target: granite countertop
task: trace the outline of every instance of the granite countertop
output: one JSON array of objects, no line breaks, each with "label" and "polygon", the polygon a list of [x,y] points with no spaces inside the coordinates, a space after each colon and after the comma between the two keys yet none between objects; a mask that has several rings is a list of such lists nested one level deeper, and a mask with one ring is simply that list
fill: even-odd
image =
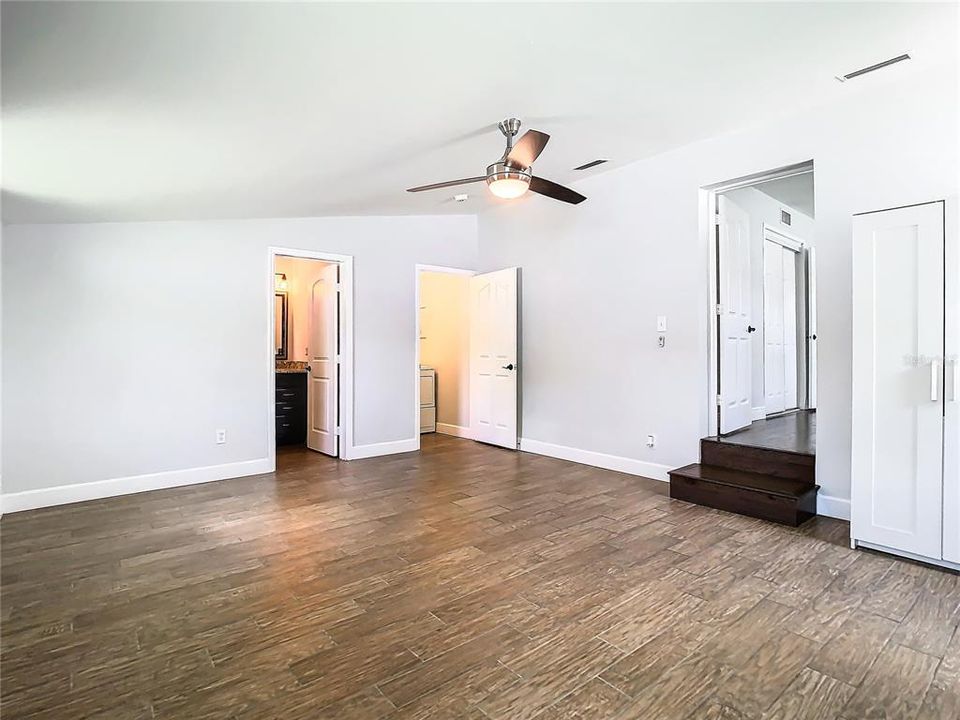
[{"label": "granite countertop", "polygon": [[307,363],[304,361],[287,361],[277,360],[276,362],[275,369],[277,373],[303,373],[307,372]]}]

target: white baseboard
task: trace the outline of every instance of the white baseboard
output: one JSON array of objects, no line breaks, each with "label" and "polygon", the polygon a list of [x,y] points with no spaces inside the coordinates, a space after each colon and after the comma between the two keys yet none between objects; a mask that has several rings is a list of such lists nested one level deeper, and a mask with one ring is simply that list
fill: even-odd
[{"label": "white baseboard", "polygon": [[526,452],[552,457],[610,470],[631,474],[662,481],[669,481],[668,472],[673,467],[665,465],[647,462],[625,457],[568,447],[526,438],[520,438],[520,450]]},{"label": "white baseboard", "polygon": [[766,409],[764,405],[760,407],[752,407],[752,421],[761,420],[766,419]]},{"label": "white baseboard", "polygon": [[818,493],[817,500],[817,514],[825,516],[849,521],[851,516],[850,507],[850,500],[846,499],[829,496]]},{"label": "white baseboard", "polygon": [[354,460],[408,452],[414,452],[419,450],[419,437],[414,437],[409,439],[380,443],[376,443],[354,446],[351,450],[347,459]]},{"label": "white baseboard", "polygon": [[472,439],[470,429],[470,427],[458,425],[438,422],[436,426],[436,432],[443,434],[463,438]]},{"label": "white baseboard", "polygon": [[1,500],[4,512],[9,513],[149,491],[203,483],[271,472],[269,457],[260,459],[180,470],[169,471],[117,478],[71,485],[66,485],[27,491],[3,494]]}]

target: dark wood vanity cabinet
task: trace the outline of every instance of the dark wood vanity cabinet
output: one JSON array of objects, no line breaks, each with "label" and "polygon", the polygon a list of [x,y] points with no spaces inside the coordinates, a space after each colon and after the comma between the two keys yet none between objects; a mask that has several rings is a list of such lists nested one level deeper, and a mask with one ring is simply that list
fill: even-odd
[{"label": "dark wood vanity cabinet", "polygon": [[304,444],[306,436],[307,372],[302,372],[276,373],[276,403],[275,407],[276,425],[276,442],[278,446],[283,445]]}]

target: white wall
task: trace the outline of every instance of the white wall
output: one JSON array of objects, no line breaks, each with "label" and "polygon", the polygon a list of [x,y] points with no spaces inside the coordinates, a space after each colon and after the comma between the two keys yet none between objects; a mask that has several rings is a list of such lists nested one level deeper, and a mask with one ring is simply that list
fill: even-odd
[{"label": "white wall", "polygon": [[[764,224],[785,232],[802,240],[807,247],[815,247],[815,224],[813,219],[796,209],[778,201],[754,187],[746,187],[723,193],[750,216],[750,229],[751,324],[757,328],[751,339],[752,405],[754,409],[763,408],[765,402],[764,379]],[[791,225],[787,226],[781,222],[781,208],[791,213]]]},{"label": "white wall", "polygon": [[[707,428],[708,249],[699,225],[705,209],[702,186],[814,159],[817,207],[819,396],[817,474],[825,506],[842,515],[849,495],[851,416],[851,213],[942,198],[958,192],[957,77],[954,67],[911,76],[896,84],[867,78],[848,85],[850,96],[831,106],[810,109],[767,126],[707,140],[584,180],[575,186],[590,199],[578,206],[568,206],[535,196],[480,216],[481,268],[523,267],[523,435],[529,439],[653,463],[652,469],[677,466],[697,460],[697,442]],[[655,316],[669,315],[667,348],[657,349]],[[646,433],[658,434],[658,447],[648,450],[643,443]]]},{"label": "white wall", "polygon": [[425,271],[420,273],[420,364],[435,368],[437,376],[437,419],[439,431],[453,431],[461,434],[469,429],[469,275]]},{"label": "white wall", "polygon": [[[2,268],[3,396],[2,473],[5,493],[258,460],[267,457],[267,387],[269,332],[268,293],[272,293],[269,245],[353,255],[355,293],[355,442],[361,446],[414,439],[414,406],[415,267],[417,263],[470,267],[477,261],[476,218],[448,216],[6,226]],[[216,428],[227,428],[228,443],[214,443]]]}]

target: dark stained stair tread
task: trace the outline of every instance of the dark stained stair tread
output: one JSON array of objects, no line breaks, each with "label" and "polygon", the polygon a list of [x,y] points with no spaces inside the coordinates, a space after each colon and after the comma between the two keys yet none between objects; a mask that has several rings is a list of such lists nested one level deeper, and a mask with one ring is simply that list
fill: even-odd
[{"label": "dark stained stair tread", "polygon": [[700,462],[705,465],[720,466],[731,469],[804,481],[811,487],[815,481],[815,456],[783,450],[748,446],[729,442],[725,439],[703,438],[700,444]]},{"label": "dark stained stair tread", "polygon": [[713,483],[756,491],[784,497],[796,498],[802,496],[811,490],[811,484],[798,480],[704,464],[695,463],[669,472],[670,473],[697,480],[705,480]]},{"label": "dark stained stair tread", "polygon": [[703,464],[692,464],[670,472],[670,494],[672,498],[785,524],[796,526],[816,515],[816,495],[819,487],[804,481]]}]

